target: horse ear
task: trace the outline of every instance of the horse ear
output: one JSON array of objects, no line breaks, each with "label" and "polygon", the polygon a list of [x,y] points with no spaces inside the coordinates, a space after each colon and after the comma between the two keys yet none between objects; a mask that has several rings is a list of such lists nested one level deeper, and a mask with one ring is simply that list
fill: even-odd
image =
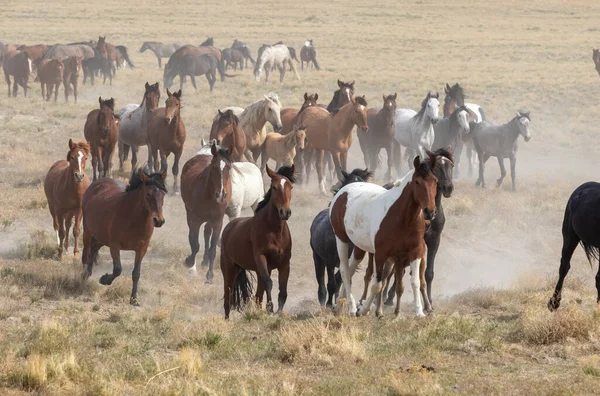
[{"label": "horse ear", "polygon": [[266,172],[268,176],[272,179],[275,177],[276,173],[275,173],[270,169],[268,165],[266,165]]},{"label": "horse ear", "polygon": [[382,96],[384,104],[385,106],[386,96],[384,93]]},{"label": "horse ear", "polygon": [[516,117],[520,118],[522,116],[518,110],[516,112]]},{"label": "horse ear", "polygon": [[263,97],[267,100],[271,102],[274,101],[265,94],[263,94]]},{"label": "horse ear", "polygon": [[355,81],[356,80],[354,80],[349,84],[353,90],[354,87]]},{"label": "horse ear", "polygon": [[[341,171],[341,172],[343,176],[344,179],[347,179],[349,175],[346,171],[342,170]],[[339,180],[342,181],[343,183],[343,180]]]},{"label": "horse ear", "polygon": [[304,99],[305,101],[308,100],[308,96],[306,92],[304,94]]},{"label": "horse ear", "polygon": [[168,87],[166,91],[169,98],[170,96],[171,98],[172,94],[169,89]]},{"label": "horse ear", "polygon": [[319,96],[318,97],[318,93],[315,93],[315,101],[317,101]]},{"label": "horse ear", "polygon": [[339,88],[342,88],[343,85],[341,81],[338,79],[337,82]]},{"label": "horse ear", "polygon": [[103,103],[101,96],[99,98],[99,104],[102,105],[102,101]]},{"label": "horse ear", "polygon": [[434,95],[434,98],[439,99],[439,92],[435,92],[437,93]]},{"label": "horse ear", "polygon": [[397,93],[394,93],[393,97],[394,101],[397,99]]},{"label": "horse ear", "polygon": [[529,119],[530,119],[530,112],[528,112],[524,114],[525,117]]},{"label": "horse ear", "polygon": [[421,161],[420,162],[420,157],[418,156],[416,156],[413,162],[413,165],[414,169],[418,169],[420,165]]},{"label": "horse ear", "polygon": [[68,145],[69,143],[69,149],[72,150],[73,150],[73,149],[75,145],[72,140],[73,139],[70,139]]},{"label": "horse ear", "polygon": [[446,83],[446,87],[444,88],[448,91],[452,89],[451,88],[448,83]]},{"label": "horse ear", "polygon": [[290,168],[290,173],[292,176],[293,179],[293,175],[295,174],[295,166],[293,163]]},{"label": "horse ear", "polygon": [[206,143],[203,137],[201,139],[201,147],[207,146],[206,145]]},{"label": "horse ear", "polygon": [[175,96],[179,99],[181,98],[182,94],[182,90],[180,89],[176,94]]},{"label": "horse ear", "polygon": [[145,85],[145,89],[148,90],[150,89],[150,86],[148,82],[146,82]]},{"label": "horse ear", "polygon": [[144,183],[149,181],[149,178],[143,170],[143,169],[140,168],[138,171],[139,175],[141,179]]},{"label": "horse ear", "polygon": [[221,116],[221,118],[224,114],[219,108],[218,111],[219,116]]}]

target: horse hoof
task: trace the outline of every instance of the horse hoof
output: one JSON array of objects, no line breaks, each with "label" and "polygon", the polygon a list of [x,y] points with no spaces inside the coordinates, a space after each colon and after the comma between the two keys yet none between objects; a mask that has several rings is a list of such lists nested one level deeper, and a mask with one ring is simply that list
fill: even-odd
[{"label": "horse hoof", "polygon": [[130,297],[130,305],[134,306],[135,307],[140,307],[140,306],[139,302],[137,298],[132,297],[131,299]]},{"label": "horse hoof", "polygon": [[558,309],[560,305],[560,300],[554,299],[556,298],[551,298],[548,302],[547,307],[548,305],[548,309],[552,312]]},{"label": "horse hoof", "polygon": [[195,268],[196,263],[195,258],[196,257],[188,256],[185,260],[185,265],[190,269]]},{"label": "horse hoof", "polygon": [[420,318],[425,318],[426,316],[423,312],[419,312],[415,314],[415,317]]},{"label": "horse hoof", "polygon": [[103,285],[111,285],[113,280],[111,279],[111,275],[109,274],[105,274],[101,276],[99,280],[99,283]]},{"label": "horse hoof", "polygon": [[212,278],[210,279],[207,278],[205,281],[205,285],[209,285],[213,284],[213,280]]}]

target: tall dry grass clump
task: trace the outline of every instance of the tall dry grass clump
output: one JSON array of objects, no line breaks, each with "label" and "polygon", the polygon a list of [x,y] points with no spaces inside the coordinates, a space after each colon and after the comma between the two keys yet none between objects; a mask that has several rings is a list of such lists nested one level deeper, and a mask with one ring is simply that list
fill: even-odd
[{"label": "tall dry grass clump", "polygon": [[593,333],[596,333],[598,329],[598,321],[594,319],[592,313],[576,307],[565,307],[555,312],[550,312],[539,308],[526,310],[522,315],[517,331],[520,338],[531,344],[540,345],[544,345],[563,342],[569,339],[574,339],[582,341],[588,341]]}]

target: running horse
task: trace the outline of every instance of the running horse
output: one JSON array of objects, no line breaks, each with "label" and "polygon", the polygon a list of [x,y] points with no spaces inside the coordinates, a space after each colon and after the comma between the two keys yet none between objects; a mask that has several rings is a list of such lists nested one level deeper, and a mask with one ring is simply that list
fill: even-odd
[{"label": "running horse", "polygon": [[273,312],[271,271],[277,268],[279,284],[278,312],[282,310],[287,299],[287,285],[289,277],[292,248],[292,240],[287,222],[292,212],[290,207],[294,180],[294,165],[290,167],[281,167],[276,174],[267,166],[266,170],[271,182],[270,188],[257,208],[253,217],[238,218],[233,220],[225,227],[222,237],[220,263],[224,281],[224,303],[225,319],[229,318],[231,305],[240,310],[242,302],[248,302],[253,289],[245,271],[254,271],[259,275],[256,295],[257,303],[262,306],[263,295],[266,291],[267,301],[266,308],[269,313]]},{"label": "running horse", "polygon": [[99,96],[100,108],[93,110],[88,114],[84,129],[84,135],[91,148],[93,173],[93,180],[96,181],[98,170],[98,177],[105,177],[110,174],[112,165],[112,157],[118,141],[118,133],[120,120],[118,115],[114,114],[114,99],[104,100]]},{"label": "running horse", "polygon": [[244,161],[244,155],[246,151],[246,137],[240,125],[238,118],[231,109],[224,111],[218,110],[218,116],[212,123],[210,135],[210,140],[215,140],[225,147],[232,149],[231,156],[232,161],[237,162]]}]

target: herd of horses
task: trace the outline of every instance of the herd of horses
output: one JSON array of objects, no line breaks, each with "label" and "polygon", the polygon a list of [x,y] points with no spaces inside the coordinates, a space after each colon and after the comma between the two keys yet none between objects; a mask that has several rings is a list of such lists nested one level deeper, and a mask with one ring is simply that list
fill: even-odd
[{"label": "herd of horses", "polygon": [[[201,267],[207,267],[206,283],[213,283],[218,246],[224,283],[224,316],[250,302],[253,294],[260,305],[266,293],[268,312],[273,312],[271,272],[279,271],[278,312],[285,306],[293,242],[287,222],[292,214],[293,185],[309,183],[312,170],[316,170],[319,193],[327,196],[326,181],[331,182],[332,202],[315,216],[309,231],[321,306],[348,307],[349,314],[366,315],[375,303],[376,314],[381,316],[383,305],[393,305],[396,296],[395,315],[399,314],[405,270],[410,268],[415,314],[419,317],[432,310],[432,289],[435,260],[445,222],[443,199],[451,198],[463,149],[467,155],[469,177],[478,165],[477,186],[485,187],[485,164],[490,157],[497,157],[501,175],[496,184],[501,186],[506,175],[504,159],[510,160],[512,191],[516,190],[516,159],[519,135],[530,141],[530,113],[520,110],[503,125],[489,121],[482,106],[466,102],[465,90],[458,84],[444,86],[443,112],[440,116],[440,94],[427,92],[418,109],[398,108],[396,93],[384,95],[382,108],[370,108],[366,97],[355,95],[355,83],[337,80],[337,89],[327,106],[318,103],[319,94],[304,94],[301,108],[283,108],[277,94],[270,92],[244,108],[233,106],[219,109],[213,118],[208,142],[179,169],[187,134],[182,113],[182,90],[170,92],[174,78],[179,76],[181,87],[187,76],[206,74],[212,90],[218,71],[223,79],[229,66],[242,69],[250,61],[257,79],[278,69],[281,83],[288,69],[297,75],[295,50],[281,43],[261,46],[255,61],[247,44],[236,39],[230,48],[217,50],[211,37],[199,46],[145,42],[139,51],[153,50],[161,68],[161,58],[170,58],[164,67],[165,107],[160,107],[160,83],[145,84],[141,103],[115,109],[115,99],[99,99],[99,106],[89,112],[84,127],[84,142],[69,140],[67,157],[51,166],[43,185],[56,234],[59,258],[69,247],[69,231],[73,225],[74,255],[79,253],[79,232],[83,223],[83,278],[90,277],[100,248],[109,247],[113,262],[113,271],[100,277],[100,283],[110,285],[121,273],[120,250],[135,251],[131,304],[139,305],[137,292],[141,269],[154,229],[165,224],[163,210],[169,157],[173,154],[171,192],[182,197],[186,211],[190,251],[184,262],[191,272],[197,270],[196,257],[200,250],[200,227],[204,225],[204,250]],[[118,67],[133,66],[124,46],[113,46],[102,37],[95,42],[48,46],[1,46],[0,53],[11,96],[9,76],[13,76],[13,96],[21,85],[26,95],[29,76],[36,73],[45,99],[57,98],[59,84],[64,85],[66,99],[72,87],[76,101],[79,70],[92,77],[99,72],[110,79]],[[552,311],[560,305],[562,285],[575,247],[582,243],[589,260],[599,259],[598,219],[592,209],[600,203],[600,184],[588,182],[575,191],[568,202],[563,227],[564,242],[559,281],[548,306]],[[131,153],[132,173],[128,184],[110,178],[114,152],[118,149],[120,171]],[[362,297],[357,305],[352,293],[352,278],[365,255],[368,260]],[[348,153],[356,134],[367,168],[348,171]],[[319,69],[311,39],[300,50],[302,69],[307,61]],[[386,151],[387,163],[383,186],[370,182],[380,164],[380,151]],[[147,166],[138,167],[139,147],[148,146]],[[86,163],[91,156],[93,182],[85,175]],[[247,272],[257,272],[256,293]],[[240,217],[244,209],[253,209],[253,217]],[[402,162],[407,161],[409,172],[402,174]],[[596,278],[600,302],[600,270]],[[223,227],[225,214],[231,221]],[[277,165],[271,170],[269,159]]]}]

